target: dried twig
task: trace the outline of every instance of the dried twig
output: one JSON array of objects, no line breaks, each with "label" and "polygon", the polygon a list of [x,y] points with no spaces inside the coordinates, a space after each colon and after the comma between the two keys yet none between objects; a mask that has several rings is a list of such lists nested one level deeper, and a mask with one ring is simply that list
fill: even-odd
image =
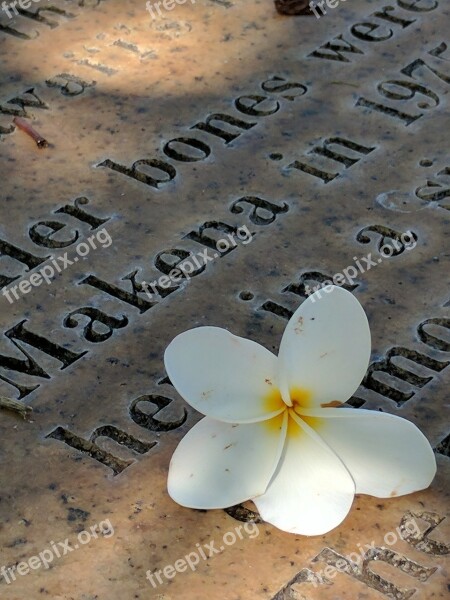
[{"label": "dried twig", "polygon": [[0,396],[0,408],[12,411],[17,413],[21,415],[25,419],[28,417],[32,410],[32,408],[18,401],[8,398]]},{"label": "dried twig", "polygon": [[48,147],[48,141],[40,135],[26,120],[20,117],[15,117],[12,122],[20,129],[29,135],[35,141],[37,145],[40,149]]}]

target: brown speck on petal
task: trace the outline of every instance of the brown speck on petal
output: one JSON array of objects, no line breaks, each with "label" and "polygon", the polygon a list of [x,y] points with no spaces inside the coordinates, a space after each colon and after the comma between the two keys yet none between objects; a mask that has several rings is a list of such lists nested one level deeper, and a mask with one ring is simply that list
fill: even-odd
[{"label": "brown speck on petal", "polygon": [[302,332],[303,331],[302,327],[303,327],[304,320],[302,316],[300,316],[297,321],[297,325],[295,328],[295,332],[298,334]]},{"label": "brown speck on petal", "polygon": [[342,405],[343,403],[340,401],[334,400],[327,403],[323,403],[322,402],[321,407],[325,408],[332,407],[338,407]]}]

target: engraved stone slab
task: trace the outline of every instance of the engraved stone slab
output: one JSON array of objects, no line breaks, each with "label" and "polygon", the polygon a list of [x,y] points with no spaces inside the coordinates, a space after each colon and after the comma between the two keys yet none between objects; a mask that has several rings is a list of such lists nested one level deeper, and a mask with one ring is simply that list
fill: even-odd
[{"label": "engraved stone slab", "polygon": [[[0,8],[0,168],[2,172],[0,203],[0,394],[33,409],[26,419],[13,411],[0,411],[0,595],[7,600],[43,598],[85,600],[118,598],[268,600],[447,598],[448,594],[449,516],[449,431],[446,404],[450,370],[449,261],[450,158],[448,152],[450,69],[449,8],[444,0],[322,2],[311,16],[279,16],[271,0],[164,2],[94,0],[24,1]],[[369,314],[373,343],[371,363],[366,378],[348,405],[399,414],[417,424],[435,447],[439,472],[428,491],[384,500],[358,495],[346,522],[327,535],[310,538],[286,534],[262,522],[251,503],[224,511],[194,511],[177,506],[167,495],[166,480],[170,458],[179,441],[200,418],[176,393],[164,371],[163,352],[175,335],[198,325],[216,325],[255,340],[276,353],[287,319],[313,288],[341,273],[341,284],[354,293]],[[28,123],[49,143],[40,149],[24,129]],[[169,273],[183,261],[191,264],[184,277],[175,280]]]}]

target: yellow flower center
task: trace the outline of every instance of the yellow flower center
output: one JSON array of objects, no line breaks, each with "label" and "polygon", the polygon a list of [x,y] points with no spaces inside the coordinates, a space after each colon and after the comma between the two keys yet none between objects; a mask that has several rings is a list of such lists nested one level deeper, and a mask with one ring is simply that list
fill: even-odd
[{"label": "yellow flower center", "polygon": [[271,431],[276,430],[281,430],[285,411],[288,411],[289,418],[287,436],[299,435],[304,432],[292,416],[293,413],[313,429],[317,429],[323,419],[315,417],[310,417],[302,414],[302,410],[312,408],[312,391],[302,388],[294,388],[290,389],[290,398],[292,403],[292,407],[288,407],[283,400],[280,391],[274,387],[265,398],[265,407],[267,411],[271,413],[283,408],[283,412],[277,416],[264,422]]}]

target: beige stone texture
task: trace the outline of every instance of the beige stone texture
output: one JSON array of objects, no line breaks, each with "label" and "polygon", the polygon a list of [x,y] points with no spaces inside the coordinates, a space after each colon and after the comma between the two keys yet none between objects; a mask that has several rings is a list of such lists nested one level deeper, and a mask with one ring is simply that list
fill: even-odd
[{"label": "beige stone texture", "polygon": [[[21,14],[11,19],[0,9],[0,239],[36,257],[76,257],[75,247],[104,227],[113,240],[109,248],[96,248],[47,283],[23,293],[12,303],[0,294],[2,333],[22,324],[40,337],[16,342],[43,371],[27,375],[26,357],[5,334],[0,337],[0,354],[24,362],[5,361],[0,366],[0,395],[20,400],[34,410],[28,418],[0,410],[0,567],[11,568],[65,540],[80,547],[7,583],[0,575],[1,600],[213,600],[382,600],[388,598],[423,600],[448,598],[450,541],[448,392],[450,371],[449,288],[450,157],[448,150],[450,70],[449,7],[445,0],[342,1],[322,16],[281,17],[270,0],[172,2],[154,20],[141,0],[22,2]],[[436,450],[438,473],[429,489],[410,495],[385,499],[358,495],[345,522],[326,535],[311,538],[285,533],[263,522],[255,539],[248,536],[154,588],[145,574],[167,567],[213,539],[219,546],[225,534],[244,524],[223,510],[195,511],[176,505],[168,496],[166,482],[170,458],[179,441],[200,418],[164,380],[163,351],[176,334],[195,326],[215,325],[252,339],[277,352],[288,314],[306,298],[297,284],[306,273],[311,287],[370,254],[377,264],[356,277],[353,290],[369,316],[372,335],[372,362],[383,359],[394,348],[405,349],[393,364],[412,371],[396,388],[392,373],[377,377],[387,388],[361,386],[351,403],[405,417],[419,426]],[[207,263],[204,271],[153,305],[139,308],[85,281],[89,275],[132,294],[132,283],[159,279],[157,256],[166,249],[202,252],[206,246],[185,237],[203,224],[220,222],[251,230],[253,241]],[[335,556],[367,550],[366,546],[388,547],[367,556],[362,571],[322,573]],[[89,316],[68,316],[83,307],[98,310],[122,321],[106,340],[108,329],[96,322],[89,338]],[[21,277],[6,289],[52,262],[50,258],[30,270],[22,262],[2,256],[1,277]],[[411,230],[416,248],[383,259],[379,244]],[[53,238],[60,241],[78,238],[65,248],[43,248],[29,237],[50,232],[36,222],[66,224]],[[234,140],[194,127],[215,113],[232,117],[227,130]],[[334,51],[322,47],[341,34],[354,48],[339,61],[317,56]],[[12,122],[23,116],[50,144],[42,150]],[[80,544],[78,534],[109,519],[115,532]],[[273,216],[262,204],[251,222],[251,203],[232,204],[242,198],[258,198],[288,209]],[[402,539],[398,527],[412,513],[424,539]],[[160,160],[170,165],[164,173],[140,162],[137,179],[123,173],[139,160]],[[156,408],[148,400],[157,395],[168,405],[151,420]],[[201,140],[200,148],[168,142],[176,138]],[[75,215],[56,211],[82,197]],[[116,432],[120,445],[104,436],[89,443],[93,434]],[[63,351],[85,355],[62,366]],[[102,224],[80,220],[80,213],[107,220]],[[331,139],[328,156],[314,151]],[[70,440],[86,440],[80,450],[61,439]],[[151,178],[172,180],[151,186]],[[300,162],[318,170],[305,173]]]}]

